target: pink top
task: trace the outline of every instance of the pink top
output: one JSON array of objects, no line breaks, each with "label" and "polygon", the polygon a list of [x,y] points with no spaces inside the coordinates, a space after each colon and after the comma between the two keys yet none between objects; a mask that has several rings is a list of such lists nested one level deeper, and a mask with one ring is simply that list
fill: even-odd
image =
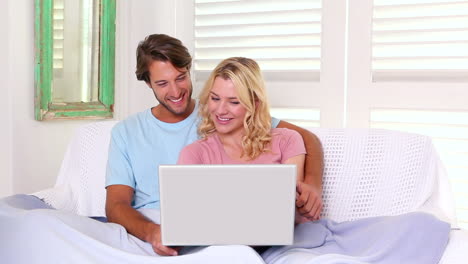
[{"label": "pink top", "polygon": [[227,155],[221,142],[217,134],[209,135],[206,140],[198,140],[182,149],[179,157],[178,164],[282,164],[288,159],[295,156],[306,153],[303,140],[300,134],[296,131],[284,128],[275,128],[271,130],[272,136],[271,144],[268,148],[270,151],[263,153],[254,160],[246,161],[233,160]]}]

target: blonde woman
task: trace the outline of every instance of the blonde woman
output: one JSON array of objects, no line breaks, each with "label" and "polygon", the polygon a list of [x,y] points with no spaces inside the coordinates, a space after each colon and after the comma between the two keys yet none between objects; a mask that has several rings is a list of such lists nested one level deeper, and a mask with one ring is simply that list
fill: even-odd
[{"label": "blonde woman", "polygon": [[[297,181],[302,182],[304,177],[303,172],[306,151],[302,137],[298,132],[284,128],[271,128],[271,120],[265,86],[259,66],[254,60],[241,57],[234,57],[223,60],[213,71],[201,92],[199,113],[202,118],[198,131],[202,139],[187,146],[181,151],[178,162],[180,164],[297,164]],[[309,220],[296,213],[296,223],[308,221]]]}]

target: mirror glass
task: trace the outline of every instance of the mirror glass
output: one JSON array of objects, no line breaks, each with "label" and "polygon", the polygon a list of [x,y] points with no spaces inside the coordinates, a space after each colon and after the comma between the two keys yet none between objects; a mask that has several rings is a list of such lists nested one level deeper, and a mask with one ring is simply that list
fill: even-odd
[{"label": "mirror glass", "polygon": [[74,102],[94,102],[98,101],[99,79],[99,50],[100,28],[99,21],[101,0],[53,0],[52,22],[53,32],[53,75],[51,88],[52,92],[52,100],[55,103]]}]

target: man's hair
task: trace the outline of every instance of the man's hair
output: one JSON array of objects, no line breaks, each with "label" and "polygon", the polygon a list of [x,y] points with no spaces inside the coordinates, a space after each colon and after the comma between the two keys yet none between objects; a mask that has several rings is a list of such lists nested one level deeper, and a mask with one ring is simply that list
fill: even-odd
[{"label": "man's hair", "polygon": [[254,60],[242,57],[233,57],[224,60],[218,64],[209,77],[200,95],[200,106],[199,110],[202,120],[198,131],[202,138],[206,138],[210,134],[216,131],[214,123],[210,116],[208,105],[211,96],[211,92],[215,79],[219,77],[233,82],[236,91],[241,105],[246,108],[247,112],[243,122],[245,133],[242,140],[243,150],[242,156],[247,156],[251,161],[264,152],[269,151],[267,148],[271,141],[271,119],[265,85],[260,68]]},{"label": "man's hair", "polygon": [[181,41],[177,39],[164,34],[153,34],[148,36],[142,41],[138,45],[136,53],[137,57],[137,62],[135,74],[138,80],[142,80],[148,83],[150,82],[149,73],[149,66],[154,61],[161,61],[165,62],[169,61],[175,68],[184,68],[190,71],[192,60],[187,48],[183,45]]}]

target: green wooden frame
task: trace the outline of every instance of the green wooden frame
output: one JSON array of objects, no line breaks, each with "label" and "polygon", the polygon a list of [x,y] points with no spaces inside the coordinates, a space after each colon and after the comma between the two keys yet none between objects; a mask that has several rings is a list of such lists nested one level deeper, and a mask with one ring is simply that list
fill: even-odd
[{"label": "green wooden frame", "polygon": [[101,119],[113,117],[114,94],[115,58],[115,29],[116,7],[116,0],[101,0],[101,7],[100,24],[101,22],[99,69],[99,102],[76,102],[56,103],[52,102],[52,93],[51,89],[53,72],[53,39],[52,22],[53,0],[35,0],[35,120],[67,119]]}]

